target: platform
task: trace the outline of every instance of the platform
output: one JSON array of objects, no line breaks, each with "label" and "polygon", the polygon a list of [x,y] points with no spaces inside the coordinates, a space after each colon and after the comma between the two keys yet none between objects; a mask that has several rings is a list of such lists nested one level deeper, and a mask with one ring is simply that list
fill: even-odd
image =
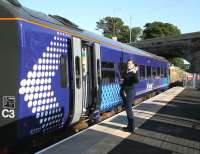
[{"label": "platform", "polygon": [[65,153],[74,154],[103,154],[107,153],[112,154],[130,153],[139,154],[154,154],[158,153],[165,154],[179,153],[188,154],[200,154],[200,91],[193,90],[180,87],[175,87],[163,93],[143,102],[133,108],[137,128],[136,133],[132,134],[123,131],[122,128],[127,124],[125,111],[116,115],[79,133],[61,141],[37,153],[38,154],[67,154]]}]

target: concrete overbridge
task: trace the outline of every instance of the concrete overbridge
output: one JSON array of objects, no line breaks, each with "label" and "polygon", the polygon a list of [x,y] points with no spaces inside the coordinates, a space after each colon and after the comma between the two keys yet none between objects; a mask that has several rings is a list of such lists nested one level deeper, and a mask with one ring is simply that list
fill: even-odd
[{"label": "concrete overbridge", "polygon": [[191,63],[191,71],[195,73],[200,73],[200,32],[195,32],[193,33],[189,33],[176,36],[166,37],[151,39],[149,39],[130,44],[131,45],[144,50],[148,52],[156,54],[167,58],[174,57],[178,57],[186,59],[187,61]]}]

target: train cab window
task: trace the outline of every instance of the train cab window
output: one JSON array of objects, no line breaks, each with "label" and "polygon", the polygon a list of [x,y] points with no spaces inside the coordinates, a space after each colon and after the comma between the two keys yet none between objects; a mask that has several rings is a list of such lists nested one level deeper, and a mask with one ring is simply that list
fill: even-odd
[{"label": "train cab window", "polygon": [[19,1],[17,0],[8,0],[8,2],[9,2],[15,6],[20,7],[21,7],[21,5]]},{"label": "train cab window", "polygon": [[75,64],[76,70],[75,68],[76,74],[76,86],[79,90],[80,89],[81,83],[80,69],[80,57],[76,56],[75,60]]},{"label": "train cab window", "polygon": [[114,71],[102,70],[102,84],[110,83],[115,82],[115,72]]},{"label": "train cab window", "polygon": [[147,66],[147,78],[151,78],[152,71],[151,66]]},{"label": "train cab window", "polygon": [[72,28],[78,30],[83,31],[83,30],[79,28],[80,27],[71,21],[58,15],[49,15],[50,17],[55,19],[64,25]]},{"label": "train cab window", "polygon": [[141,80],[145,78],[145,66],[141,65],[139,66],[140,78]]}]

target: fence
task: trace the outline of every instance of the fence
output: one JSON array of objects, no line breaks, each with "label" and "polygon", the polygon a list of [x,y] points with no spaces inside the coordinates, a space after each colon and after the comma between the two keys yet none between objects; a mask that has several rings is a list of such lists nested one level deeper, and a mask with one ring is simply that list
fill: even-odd
[{"label": "fence", "polygon": [[188,74],[186,75],[184,80],[183,81],[183,86],[187,88],[192,88],[199,89],[200,91],[200,74],[195,73],[193,74]]}]

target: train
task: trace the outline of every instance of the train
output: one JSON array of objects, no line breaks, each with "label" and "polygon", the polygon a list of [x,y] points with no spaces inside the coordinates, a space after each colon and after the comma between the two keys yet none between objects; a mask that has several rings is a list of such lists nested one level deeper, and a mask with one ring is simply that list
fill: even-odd
[{"label": "train", "polygon": [[1,72],[0,79],[0,147],[8,146],[14,143],[19,143],[28,138],[38,134],[48,134],[64,127],[68,127],[79,122],[84,117],[94,117],[100,113],[110,111],[117,107],[122,105],[122,99],[119,93],[120,89],[119,81],[126,70],[126,63],[128,59],[131,59],[137,64],[139,69],[137,73],[139,79],[139,83],[135,85],[136,93],[136,99],[150,93],[167,89],[170,83],[169,74],[169,62],[164,58],[136,48],[90,32],[81,28],[72,22],[64,18],[57,15],[47,15],[22,6],[17,0],[0,0],[0,68]]},{"label": "train", "polygon": [[186,78],[187,74],[189,74],[189,73],[176,66],[171,65],[170,68],[170,86],[177,85],[183,86],[183,82]]}]

